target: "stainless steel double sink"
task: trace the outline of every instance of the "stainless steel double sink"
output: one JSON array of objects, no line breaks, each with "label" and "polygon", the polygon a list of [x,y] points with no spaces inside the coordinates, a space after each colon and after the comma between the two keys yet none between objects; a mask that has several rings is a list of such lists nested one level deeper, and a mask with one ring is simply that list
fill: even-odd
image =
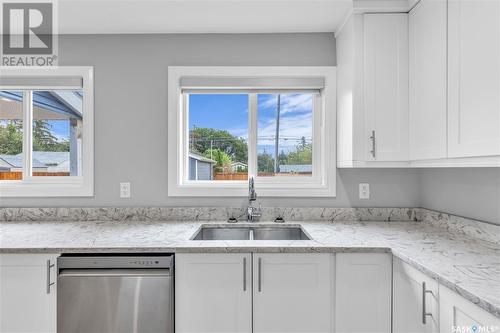
[{"label": "stainless steel double sink", "polygon": [[255,225],[249,226],[243,226],[239,225],[231,226],[213,226],[207,225],[200,228],[191,239],[194,240],[309,240],[311,239],[303,230],[300,226],[281,226],[265,225],[259,226]]}]

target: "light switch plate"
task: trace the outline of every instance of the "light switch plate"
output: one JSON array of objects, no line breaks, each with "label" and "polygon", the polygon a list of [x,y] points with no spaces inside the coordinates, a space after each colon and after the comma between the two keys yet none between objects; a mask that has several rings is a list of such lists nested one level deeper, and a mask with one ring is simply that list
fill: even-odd
[{"label": "light switch plate", "polygon": [[362,199],[369,199],[370,195],[370,191],[369,184],[367,183],[360,183],[359,186],[359,198]]},{"label": "light switch plate", "polygon": [[125,183],[120,183],[120,198],[130,198],[131,196],[131,190],[130,183],[128,182],[123,182]]}]

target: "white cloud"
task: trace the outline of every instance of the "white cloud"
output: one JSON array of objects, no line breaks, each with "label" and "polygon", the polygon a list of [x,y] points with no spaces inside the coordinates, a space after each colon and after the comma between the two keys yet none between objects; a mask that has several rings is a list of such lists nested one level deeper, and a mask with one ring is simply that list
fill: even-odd
[{"label": "white cloud", "polygon": [[[304,93],[299,93],[295,94],[281,94],[281,98],[280,103],[281,107],[280,109],[280,113],[284,114],[292,112],[312,112],[313,102],[313,98],[312,94]],[[259,104],[259,108],[271,108],[276,109],[277,99],[277,95],[274,94],[269,96]]]},{"label": "white cloud", "polygon": [[[287,147],[294,147],[300,142],[302,137],[305,137],[308,142],[310,142],[312,138],[312,114],[301,114],[298,115],[282,117],[280,120],[280,139],[280,146]],[[258,131],[259,143],[265,145],[270,143],[274,143],[275,138],[276,124],[274,119],[268,119],[260,122]]]},{"label": "white cloud", "polygon": [[248,128],[244,127],[246,128],[230,128],[226,129],[229,133],[237,137],[241,137],[242,138],[246,141],[248,141]]}]

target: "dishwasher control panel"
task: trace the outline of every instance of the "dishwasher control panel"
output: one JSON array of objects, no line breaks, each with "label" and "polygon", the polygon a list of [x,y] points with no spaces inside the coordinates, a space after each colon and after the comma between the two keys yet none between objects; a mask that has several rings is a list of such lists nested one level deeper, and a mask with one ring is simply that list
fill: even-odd
[{"label": "dishwasher control panel", "polygon": [[173,255],[134,255],[120,256],[109,254],[111,255],[102,255],[62,256],[58,258],[58,269],[93,269],[104,268],[108,269],[119,268],[166,268],[173,268]]}]

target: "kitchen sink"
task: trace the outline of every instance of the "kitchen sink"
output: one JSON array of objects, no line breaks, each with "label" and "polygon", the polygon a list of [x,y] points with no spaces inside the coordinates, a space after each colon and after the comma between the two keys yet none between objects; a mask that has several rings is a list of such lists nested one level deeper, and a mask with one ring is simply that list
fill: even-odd
[{"label": "kitchen sink", "polygon": [[195,240],[249,240],[250,238],[249,228],[240,228],[218,227],[202,227],[195,235],[192,239]]},{"label": "kitchen sink", "polygon": [[192,238],[192,240],[310,240],[311,238],[304,232],[300,226],[244,226],[246,227],[238,226],[239,227],[202,226]]},{"label": "kitchen sink", "polygon": [[256,240],[311,240],[304,232],[301,227],[260,227],[253,229],[253,238]]}]

